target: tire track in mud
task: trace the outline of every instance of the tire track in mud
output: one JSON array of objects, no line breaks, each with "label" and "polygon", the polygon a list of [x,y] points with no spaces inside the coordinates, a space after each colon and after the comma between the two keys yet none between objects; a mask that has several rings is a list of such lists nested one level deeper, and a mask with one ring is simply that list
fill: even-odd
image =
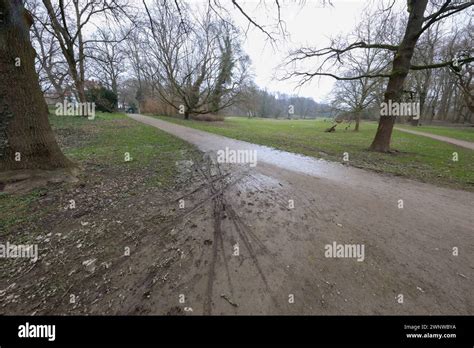
[{"label": "tire track in mud", "polygon": [[[204,309],[204,313],[209,315],[212,314],[212,307],[213,287],[215,279],[215,270],[219,246],[220,244],[221,253],[232,298],[234,295],[233,287],[227,260],[225,256],[224,241],[222,228],[221,224],[222,220],[222,212],[227,212],[234,227],[248,252],[253,263],[275,307],[279,308],[278,303],[272,294],[267,278],[264,273],[251,242],[250,237],[254,240],[257,245],[264,253],[268,253],[268,250],[263,243],[245,224],[229,202],[225,199],[224,194],[229,185],[222,187],[216,187],[215,183],[222,185],[223,180],[217,181],[212,179],[211,168],[215,165],[219,174],[218,178],[223,178],[224,176],[218,163],[212,161],[211,157],[207,157],[205,162],[206,173],[200,167],[198,169],[208,183],[208,185],[213,197],[214,239],[212,257],[208,274],[208,281]],[[255,177],[247,172],[241,179],[250,177],[256,181]]]},{"label": "tire track in mud", "polygon": [[[204,195],[198,202],[184,212],[162,222],[160,227],[156,234],[162,234],[171,229],[186,225],[195,214],[210,204],[211,208],[213,233],[212,238],[212,250],[210,250],[210,260],[208,266],[206,287],[204,291],[203,314],[212,316],[213,308],[213,299],[220,295],[214,294],[216,278],[219,273],[217,268],[221,258],[222,260],[227,284],[231,301],[235,302],[235,295],[234,286],[230,270],[228,254],[226,258],[226,242],[230,242],[232,248],[233,241],[229,241],[230,235],[225,233],[222,225],[224,213],[228,218],[228,222],[237,235],[242,241],[251,262],[264,286],[266,294],[270,296],[271,304],[278,309],[282,309],[272,292],[269,282],[257,255],[262,252],[266,255],[270,255],[269,250],[261,240],[243,220],[226,197],[225,193],[235,185],[241,185],[243,179],[247,181],[241,187],[253,187],[260,193],[265,192],[259,184],[260,179],[251,174],[248,170],[236,170],[232,167],[232,172],[223,173],[221,167],[207,155],[200,159],[193,158],[193,165],[199,177],[194,179],[198,181],[198,186],[190,191],[173,200],[174,203],[184,198],[191,199],[196,195]],[[151,267],[139,280],[135,280],[135,287],[143,293],[150,293],[155,285],[151,280],[161,272],[157,267]],[[277,197],[277,205],[282,207],[283,197]],[[173,264],[177,256],[173,254],[170,260]],[[232,305],[232,311],[237,314],[237,306]],[[154,215],[149,218],[150,222],[158,216]],[[133,312],[132,307],[128,307],[127,312]],[[227,298],[227,295],[220,294],[221,297]],[[282,268],[286,274],[286,269]],[[281,198],[282,202],[278,202]]]},{"label": "tire track in mud", "polygon": [[[222,222],[222,213],[224,209],[223,196],[223,192],[226,188],[222,186],[223,179],[227,176],[223,176],[219,166],[219,174],[218,178],[223,178],[217,181],[211,178],[211,169],[212,164],[211,159],[205,156],[206,173],[204,172],[200,166],[196,166],[196,168],[201,174],[205,180],[210,191],[213,197],[213,222],[214,230],[212,255],[208,273],[208,279],[206,293],[206,299],[204,305],[204,313],[209,315],[212,314],[212,303],[213,287],[215,279],[216,267],[216,263],[218,256],[219,244],[221,248],[222,257],[226,271],[228,282],[232,297],[233,295],[233,287],[231,278],[225,253],[222,231],[221,220]],[[220,188],[216,188],[215,184],[216,182],[221,186]]]},{"label": "tire track in mud", "polygon": [[[440,254],[451,250],[452,245],[470,245],[472,218],[468,207],[473,194],[394,177],[382,175],[269,148],[236,140],[142,116],[132,116],[138,121],[154,126],[194,144],[203,151],[218,151],[224,147],[259,150],[259,167],[253,171],[256,181],[248,176],[244,181],[226,191],[225,197],[233,203],[235,212],[263,240],[271,255],[262,255],[253,238],[247,234],[276,296],[280,299],[291,291],[302,300],[294,306],[285,308],[285,301],[280,301],[284,313],[303,314],[398,314],[469,313],[469,306],[472,302],[467,281],[453,273],[454,268],[465,275],[469,270],[470,255],[439,262]],[[268,314],[273,311],[269,298],[247,253],[241,259],[229,258],[229,249],[227,253],[231,271],[246,270],[233,277],[237,299],[243,301],[239,312]],[[356,264],[324,257],[324,244],[334,241],[352,243],[359,241],[366,245],[370,262]],[[203,276],[199,283],[191,281],[183,285],[193,285],[201,304],[206,293],[207,269],[213,247],[204,249],[205,266],[184,271],[191,275],[195,272]],[[218,215],[212,213],[215,196],[203,203],[207,214],[196,217],[205,229],[199,232],[198,239],[205,233],[208,239],[212,238],[214,222]],[[221,234],[224,244],[242,238],[233,230],[241,225],[230,218],[223,221]],[[415,300],[403,309],[393,300],[391,292],[400,289],[416,289],[404,291]],[[225,273],[216,255],[213,278],[215,282],[214,289],[225,287]],[[220,301],[212,302],[208,300],[208,307],[215,312],[231,312],[226,303]],[[410,202],[412,209],[397,210],[395,203],[401,197]],[[199,191],[191,199],[193,204],[209,193]],[[288,199],[295,199],[296,210],[288,213]],[[222,246],[220,239],[216,239],[216,254]],[[228,216],[232,214],[224,202],[222,206]],[[253,206],[256,201],[260,203],[256,210],[245,205]],[[238,167],[232,167],[231,174],[237,175]],[[426,290],[421,296],[416,285]],[[244,194],[241,198],[239,189],[241,185]],[[343,296],[336,290],[345,290]],[[240,260],[250,261],[239,265]]]}]

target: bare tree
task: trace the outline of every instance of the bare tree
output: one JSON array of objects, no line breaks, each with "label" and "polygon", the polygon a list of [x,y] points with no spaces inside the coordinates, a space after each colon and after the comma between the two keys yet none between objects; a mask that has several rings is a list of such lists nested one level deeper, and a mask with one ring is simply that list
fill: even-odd
[{"label": "bare tree", "polygon": [[[418,65],[429,65],[433,64],[435,59],[437,46],[440,44],[440,27],[439,22],[427,29],[427,30],[425,35],[421,37],[417,46],[415,49],[413,62]],[[431,86],[433,73],[433,70],[429,69],[412,71],[411,77],[420,105],[420,117],[415,120],[411,120],[413,125],[418,125],[419,121],[424,114],[426,103]],[[408,80],[407,85],[411,85],[410,80]]]},{"label": "bare tree", "polygon": [[101,81],[116,94],[118,94],[119,77],[125,72],[126,68],[124,64],[125,56],[123,42],[126,37],[126,33],[123,37],[111,30],[99,29],[97,33],[94,37],[94,42],[90,45],[86,51],[86,56],[90,58],[93,63],[91,66],[91,74]]},{"label": "bare tree", "polygon": [[[428,0],[407,0],[408,17],[402,39],[398,44],[378,42],[373,44],[362,41],[358,41],[342,46],[331,46],[321,49],[303,48],[291,53],[288,64],[314,58],[323,58],[323,63],[314,71],[294,71],[288,76],[300,78],[303,84],[318,76],[329,76],[339,80],[355,80],[365,78],[388,78],[384,99],[386,102],[390,100],[396,102],[402,99],[405,81],[410,70],[419,70],[432,69],[453,66],[454,60],[446,61],[425,65],[414,65],[411,61],[419,38],[430,27],[437,22],[462,11],[473,5],[469,2],[460,3],[447,0],[440,4],[436,1],[432,1],[432,12],[425,16]],[[325,64],[340,64],[348,52],[361,49],[368,50],[381,49],[393,52],[394,56],[390,73],[373,73],[348,76],[340,76],[327,70]],[[380,118],[376,134],[369,149],[381,152],[389,152],[392,132],[396,116],[385,116]],[[473,61],[473,57],[469,56],[456,60],[456,64],[463,65]]]},{"label": "bare tree", "polygon": [[41,3],[40,0],[30,0],[25,3],[34,19],[31,29],[33,46],[36,50],[37,54],[37,69],[40,79],[40,84],[44,92],[50,92],[52,88],[56,99],[63,100],[66,90],[66,86],[70,81],[67,63],[65,62],[58,43],[50,31],[48,17],[46,12],[40,10]]},{"label": "bare tree", "polygon": [[[344,65],[345,72],[344,75],[350,78],[353,74],[363,76],[359,79],[355,79],[341,80],[337,81],[333,92],[335,100],[333,104],[339,108],[344,108],[349,110],[355,117],[355,126],[354,131],[358,131],[362,112],[378,100],[378,87],[384,82],[382,78],[369,78],[368,75],[381,75],[386,74],[390,67],[390,56],[386,50],[376,48],[371,50],[349,51],[346,56],[346,61]],[[395,17],[390,17],[378,18],[378,23],[372,12],[366,12],[360,23],[356,27],[353,34],[354,40],[371,44],[385,38],[389,35],[394,35],[393,30],[395,23]],[[348,46],[347,39],[339,38],[339,42],[344,41],[344,46]]]},{"label": "bare tree", "polygon": [[111,15],[113,16],[119,13],[126,14],[126,2],[119,2],[118,0],[86,1],[73,0],[69,1],[60,0],[55,7],[50,0],[42,0],[49,17],[52,31],[58,42],[65,59],[68,65],[70,75],[75,85],[78,99],[81,103],[86,101],[84,81],[85,83],[86,45],[92,42],[97,42],[97,40],[87,39],[84,34],[84,30],[94,17],[98,15],[104,16]]},{"label": "bare tree", "polygon": [[[187,120],[191,114],[215,113],[235,103],[238,96],[247,82],[248,76],[248,58],[240,49],[238,40],[237,29],[228,22],[216,18],[210,8],[206,8],[202,14],[190,15],[188,7],[181,7],[177,9],[168,5],[165,1],[155,1],[152,8],[143,2],[148,19],[150,25],[142,27],[145,32],[141,37],[145,39],[147,50],[143,53],[151,71],[142,71],[148,76],[153,88],[159,95],[160,99],[175,109],[183,113]],[[183,18],[193,18],[192,22]],[[187,16],[182,15],[186,10]]]},{"label": "bare tree", "polygon": [[[456,76],[456,85],[460,91],[459,95],[468,111],[469,119],[470,120],[474,111],[474,102],[473,83],[474,71],[472,65],[462,66],[457,65],[449,71]],[[474,27],[472,23],[472,18],[470,18],[469,24],[464,28],[461,29],[460,36],[461,36],[456,48],[452,50],[457,53],[457,57],[454,58],[458,60],[466,57],[473,56],[474,48],[474,33],[473,35]]]},{"label": "bare tree", "polygon": [[[469,90],[469,76],[472,71],[472,64],[466,64],[457,66],[453,66],[437,69],[415,70],[408,76],[405,89],[415,92],[420,104],[421,119],[431,122],[436,119],[443,122],[464,122],[470,119],[473,111],[469,109],[469,99],[472,95]],[[413,57],[413,64],[418,65],[430,65],[437,61],[454,61],[471,56],[473,51],[472,18],[468,20],[459,20],[448,27],[437,24],[428,29],[425,35],[420,38]],[[412,124],[417,125],[417,121],[413,120]]]}]

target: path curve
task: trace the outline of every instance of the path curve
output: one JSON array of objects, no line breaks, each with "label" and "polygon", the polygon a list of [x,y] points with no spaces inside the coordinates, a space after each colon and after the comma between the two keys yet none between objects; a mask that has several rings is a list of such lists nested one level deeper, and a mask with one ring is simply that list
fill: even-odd
[{"label": "path curve", "polygon": [[[235,149],[254,149],[258,151],[258,165],[250,170],[248,178],[229,188],[224,194],[227,214],[232,214],[257,242],[242,241],[236,232],[232,235],[229,217],[222,222],[223,239],[218,243],[224,247],[223,256],[217,257],[213,273],[212,300],[204,301],[205,289],[209,287],[205,269],[200,266],[187,270],[185,287],[196,314],[474,314],[473,276],[474,264],[474,216],[473,211],[474,193],[443,188],[402,178],[379,174],[232,139],[141,115],[128,115],[135,120],[156,127],[187,141],[204,151],[215,151],[227,147]],[[357,244],[365,247],[365,258],[359,262],[354,258],[330,258],[325,253],[326,247],[334,244],[341,245]],[[200,224],[209,223],[202,214],[193,220],[198,227],[182,230],[197,238],[213,239],[212,224],[202,230]],[[236,259],[232,254],[232,245],[241,242],[241,255]],[[287,300],[291,294],[295,300],[292,304]],[[252,252],[246,254],[245,243]],[[293,201],[294,208],[289,208],[289,200]],[[157,303],[164,301],[158,295]],[[239,306],[231,306],[230,300]],[[213,245],[219,242],[214,238]]]},{"label": "path curve", "polygon": [[401,128],[395,127],[395,129],[403,132],[418,135],[427,137],[444,142],[455,145],[465,148],[469,149],[474,150],[474,144],[473,142],[461,140],[449,137],[434,134],[423,132]]}]

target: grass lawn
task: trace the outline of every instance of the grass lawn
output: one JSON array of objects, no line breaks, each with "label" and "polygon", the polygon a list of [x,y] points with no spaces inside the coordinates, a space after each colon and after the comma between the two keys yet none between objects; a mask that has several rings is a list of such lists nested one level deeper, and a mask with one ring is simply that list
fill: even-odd
[{"label": "grass lawn", "polygon": [[[349,152],[349,163],[353,166],[415,179],[421,181],[474,191],[474,151],[462,148],[425,137],[409,134],[394,130],[392,138],[392,148],[399,152],[394,154],[384,154],[373,152],[367,150],[374,136],[377,126],[375,122],[362,122],[360,132],[344,131],[344,124],[339,125],[336,133],[325,133],[324,131],[331,123],[318,120],[281,120],[235,117],[229,117],[223,122],[205,122],[158,116],[161,119],[237,139],[273,147],[279,149],[334,161],[342,161],[343,153]],[[453,152],[457,152],[459,160],[453,162]]]},{"label": "grass lawn", "polygon": [[[148,165],[152,162],[160,164],[160,171],[155,178],[163,184],[170,184],[175,174],[175,162],[184,159],[185,152],[196,151],[194,147],[184,141],[158,129],[137,122],[122,114],[113,114],[99,113],[94,120],[87,120],[86,118],[58,116],[50,115],[50,123],[57,134],[65,133],[74,139],[70,145],[67,140],[62,148],[65,154],[74,161],[79,162],[90,160],[100,163],[105,163],[136,168]],[[125,161],[126,153],[130,155],[131,161]]]},{"label": "grass lawn", "polygon": [[[163,188],[171,187],[177,172],[175,162],[186,158],[186,154],[197,151],[194,147],[183,141],[153,127],[147,126],[130,119],[122,114],[112,114],[98,113],[93,121],[86,118],[50,115],[50,122],[63,151],[74,162],[83,165],[92,163],[96,168],[108,167],[113,170],[125,167],[129,170],[139,172],[140,168],[151,166],[156,169],[153,175],[147,178],[147,184],[159,186]],[[13,225],[29,220],[37,218],[39,214],[46,214],[47,210],[31,214],[29,207],[47,188],[35,190],[27,194],[15,195],[0,193],[0,230],[5,230]],[[125,162],[125,152],[130,153],[131,161]],[[88,174],[85,170],[83,180],[88,180]]]},{"label": "grass lawn", "polygon": [[453,127],[431,126],[426,126],[412,127],[408,125],[397,125],[397,127],[404,128],[409,130],[413,130],[449,137],[456,139],[474,142],[474,127]]}]

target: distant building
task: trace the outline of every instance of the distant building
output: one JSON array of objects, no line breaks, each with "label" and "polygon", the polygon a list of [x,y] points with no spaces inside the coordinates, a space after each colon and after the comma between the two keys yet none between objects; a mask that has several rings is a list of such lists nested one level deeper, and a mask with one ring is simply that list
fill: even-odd
[{"label": "distant building", "polygon": [[[71,85],[68,85],[63,93],[53,92],[45,92],[44,97],[46,102],[49,107],[55,106],[57,102],[62,103],[65,99],[69,102],[74,103],[79,102],[75,95],[73,91],[75,86]],[[103,86],[100,82],[93,80],[86,80],[84,83],[84,88],[86,92],[91,89],[99,88]]]}]

